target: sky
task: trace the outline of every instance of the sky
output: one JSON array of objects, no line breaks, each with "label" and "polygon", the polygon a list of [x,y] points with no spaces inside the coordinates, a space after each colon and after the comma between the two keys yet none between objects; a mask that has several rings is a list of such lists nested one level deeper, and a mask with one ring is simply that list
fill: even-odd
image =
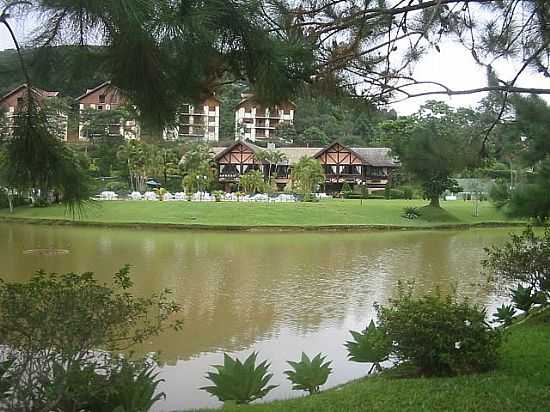
[{"label": "sky", "polygon": [[[468,51],[458,44],[448,41],[440,44],[441,51],[439,54],[434,50],[430,53],[419,63],[414,68],[413,75],[418,80],[427,80],[440,82],[455,90],[468,89],[486,86],[486,73],[484,68],[477,65]],[[406,115],[416,112],[421,105],[430,99],[442,100],[455,107],[461,106],[474,107],[478,101],[484,97],[483,93],[470,95],[449,97],[441,95],[411,99],[390,106],[401,115]],[[546,79],[539,75],[525,71],[516,84],[519,87],[527,87],[550,88],[550,79]],[[519,64],[505,60],[495,67],[500,77],[505,80],[511,80],[518,69]],[[36,25],[36,19],[27,19],[27,21],[20,21],[14,24],[14,30],[18,39],[26,39]],[[14,47],[8,32],[3,25],[0,29],[0,50]]]}]

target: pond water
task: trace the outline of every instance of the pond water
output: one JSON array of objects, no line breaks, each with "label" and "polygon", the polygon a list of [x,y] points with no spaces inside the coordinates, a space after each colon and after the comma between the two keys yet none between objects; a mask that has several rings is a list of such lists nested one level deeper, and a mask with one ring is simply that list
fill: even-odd
[{"label": "pond water", "polygon": [[[184,327],[182,332],[169,332],[140,347],[140,352],[161,351],[163,387],[168,399],[156,405],[155,411],[169,411],[221,405],[213,397],[197,388],[210,384],[204,377],[210,365],[222,363],[224,351],[242,357],[259,350],[259,358],[271,360],[274,384],[281,385],[265,399],[278,399],[301,395],[292,391],[282,372],[287,369],[286,361],[298,359],[302,351],[312,355],[322,351],[334,363],[327,387],[366,375],[367,365],[348,362],[343,344],[350,338],[349,329],[361,330],[373,316],[373,302],[384,302],[394,293],[397,280],[415,280],[418,290],[427,291],[439,287],[446,292],[456,285],[458,293],[492,309],[504,299],[478,287],[482,281],[480,261],[485,255],[482,247],[503,243],[512,229],[490,229],[462,231],[442,231],[339,233],[226,233],[39,226],[0,223],[0,276],[7,280],[26,280],[37,269],[56,272],[94,271],[99,278],[107,280],[124,264],[131,263],[137,294],[146,294],[166,288],[174,289],[176,299],[183,305]],[[30,249],[65,251],[69,253],[28,253]]]}]

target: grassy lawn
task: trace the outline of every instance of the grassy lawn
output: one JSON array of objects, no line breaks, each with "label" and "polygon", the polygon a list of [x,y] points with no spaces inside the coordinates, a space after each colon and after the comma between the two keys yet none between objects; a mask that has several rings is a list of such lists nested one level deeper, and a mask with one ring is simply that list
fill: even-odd
[{"label": "grassy lawn", "polygon": [[[119,223],[204,225],[219,226],[304,226],[312,227],[327,225],[387,225],[410,226],[434,226],[446,224],[471,224],[492,222],[496,223],[511,222],[488,202],[482,202],[479,217],[472,216],[473,204],[465,201],[442,202],[442,209],[423,207],[421,218],[412,220],[401,217],[403,208],[409,206],[424,207],[426,202],[419,200],[367,200],[361,205],[359,200],[328,200],[316,203],[232,203],[228,202],[214,203],[125,201],[97,202],[86,208],[80,220],[87,222],[97,222],[109,224]],[[63,206],[54,206],[46,208],[19,208],[11,215],[7,209],[0,210],[0,218],[16,218],[70,220]]]},{"label": "grassy lawn", "polygon": [[240,407],[227,405],[223,410],[230,412],[350,412],[377,411],[383,412],[406,411],[466,411],[487,412],[550,411],[550,320],[546,315],[546,322],[534,319],[511,328],[503,347],[501,360],[497,369],[492,373],[450,378],[434,378],[400,379],[381,376],[361,380],[309,397]]}]

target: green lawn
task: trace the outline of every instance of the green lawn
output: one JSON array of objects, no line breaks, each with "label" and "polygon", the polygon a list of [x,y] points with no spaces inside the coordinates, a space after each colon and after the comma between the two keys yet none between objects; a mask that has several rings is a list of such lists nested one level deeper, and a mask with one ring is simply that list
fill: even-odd
[{"label": "green lawn", "polygon": [[[488,202],[481,203],[479,218],[472,216],[473,206],[471,202],[458,201],[450,202],[442,202],[443,209],[423,208],[421,219],[411,220],[400,217],[405,206],[423,207],[427,202],[419,200],[367,200],[361,205],[359,200],[327,200],[316,203],[232,203],[228,202],[214,203],[125,201],[97,202],[86,208],[80,220],[84,222],[96,222],[110,224],[166,224],[224,226],[286,226],[309,227],[339,225],[387,225],[423,227],[454,224],[512,223]],[[45,208],[18,207],[13,215],[7,210],[0,210],[0,218],[14,218],[71,220],[62,205]]]},{"label": "green lawn", "polygon": [[550,411],[550,319],[546,315],[546,322],[534,319],[526,323],[511,327],[504,345],[499,366],[492,373],[450,378],[424,378],[410,379],[381,376],[361,380],[309,397],[240,407],[227,405],[223,410],[229,412],[351,412],[377,411],[381,412],[426,411],[489,412]]}]

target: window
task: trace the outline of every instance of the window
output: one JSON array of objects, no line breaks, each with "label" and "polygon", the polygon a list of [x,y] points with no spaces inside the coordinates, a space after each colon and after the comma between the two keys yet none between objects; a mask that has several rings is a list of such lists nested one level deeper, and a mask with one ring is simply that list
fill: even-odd
[{"label": "window", "polygon": [[243,122],[247,124],[251,124],[253,123],[253,119],[251,118],[247,118],[243,119]]},{"label": "window", "polygon": [[97,110],[103,110],[103,106],[102,105],[98,105],[97,108]]},{"label": "window", "polygon": [[246,106],[245,109],[245,113],[252,113],[252,107],[250,106]]},{"label": "window", "polygon": [[190,118],[192,117],[188,116],[182,116],[180,122],[183,124],[190,124]]},{"label": "window", "polygon": [[286,115],[290,115],[291,113],[291,109],[289,107],[285,107],[284,110],[284,114]]},{"label": "window", "polygon": [[215,131],[215,127],[213,126],[209,126],[208,128],[208,132],[210,133],[214,133]]},{"label": "window", "polygon": [[24,102],[24,98],[22,97],[18,97],[17,100],[17,105],[19,106],[23,105]]},{"label": "window", "polygon": [[180,134],[189,135],[190,133],[190,127],[188,126],[183,126],[181,127],[180,128]]},{"label": "window", "polygon": [[265,137],[265,130],[263,129],[258,129],[260,130],[256,130],[256,136],[259,137]]},{"label": "window", "polygon": [[182,106],[182,112],[188,114],[186,113],[190,113],[190,105],[186,104]]},{"label": "window", "polygon": [[209,116],[208,119],[210,123],[212,123],[216,121],[216,117],[214,116]]},{"label": "window", "polygon": [[211,112],[215,112],[216,110],[216,106],[209,106],[209,111]]},{"label": "window", "polygon": [[99,95],[99,103],[105,103],[106,101],[106,96],[104,95]]}]

